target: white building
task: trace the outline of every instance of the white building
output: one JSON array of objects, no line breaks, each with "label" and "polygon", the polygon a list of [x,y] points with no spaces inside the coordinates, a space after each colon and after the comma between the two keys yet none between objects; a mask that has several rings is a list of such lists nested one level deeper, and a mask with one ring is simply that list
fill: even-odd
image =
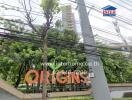
[{"label": "white building", "polygon": [[74,12],[73,14],[71,5],[65,5],[67,6],[63,6],[62,9],[62,18],[63,28],[66,29],[74,30],[76,33],[76,28],[75,21]]}]

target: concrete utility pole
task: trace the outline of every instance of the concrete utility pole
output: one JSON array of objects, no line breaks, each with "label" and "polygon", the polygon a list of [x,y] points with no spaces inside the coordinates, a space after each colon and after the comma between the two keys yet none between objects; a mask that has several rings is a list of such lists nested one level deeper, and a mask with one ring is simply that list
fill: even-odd
[{"label": "concrete utility pole", "polygon": [[[93,92],[94,100],[112,100],[110,96],[110,93],[107,82],[104,72],[103,66],[100,58],[97,54],[97,48],[95,47],[85,45],[86,52],[90,51],[94,51],[92,53],[94,54],[87,54],[87,58],[89,65],[89,73],[91,73],[90,76],[91,74],[91,78],[92,84],[91,82]],[[78,7],[80,18],[81,25],[83,38],[84,39],[84,43],[87,44],[91,45],[96,46],[96,45],[93,34],[90,24],[90,23],[87,12],[84,0],[77,0]]]}]

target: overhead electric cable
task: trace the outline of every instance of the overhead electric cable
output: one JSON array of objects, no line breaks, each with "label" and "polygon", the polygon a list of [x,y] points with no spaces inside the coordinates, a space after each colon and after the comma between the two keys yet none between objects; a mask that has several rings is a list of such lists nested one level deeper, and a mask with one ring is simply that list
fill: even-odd
[{"label": "overhead electric cable", "polygon": [[131,7],[132,5],[131,3],[126,1],[127,0],[119,0],[122,2],[127,5]]},{"label": "overhead electric cable", "polygon": [[[49,44],[56,48],[55,44],[56,45],[60,47],[59,48],[70,50],[75,51],[79,53],[83,53],[93,55],[100,56],[102,55],[98,52],[96,52],[91,50],[83,49],[79,49],[72,46],[74,45],[69,44],[71,45],[63,45],[60,43],[59,42],[55,43],[53,41],[51,40],[49,41],[52,41],[51,43]],[[10,39],[21,42],[26,42],[35,43],[36,45],[36,43],[40,45],[41,42],[40,39],[38,41],[37,39],[33,40],[30,38],[19,37],[14,35],[9,35],[9,33],[3,34],[4,33],[0,34],[0,36],[5,38]],[[109,56],[105,56],[103,54],[103,57],[107,57]],[[113,59],[112,56],[111,58],[110,56],[108,57]],[[128,60],[128,57],[124,57],[127,58]],[[108,53],[107,55],[109,55]]]},{"label": "overhead electric cable", "polygon": [[[94,46],[89,44],[79,43],[71,41],[70,42],[62,39],[56,39],[57,40],[62,42],[62,41],[67,43],[76,44],[80,45],[78,44],[82,45],[81,44],[88,46],[100,48],[113,50],[122,51],[124,50],[121,50],[113,48],[106,47],[100,46]],[[33,35],[33,34],[25,32],[21,32],[16,30],[12,30],[4,28],[1,28],[0,26],[0,30],[1,29],[13,32],[23,33],[31,35]],[[48,39],[50,39],[55,40],[55,37],[48,37]],[[41,38],[37,36],[36,38],[40,39]],[[127,52],[126,50],[125,52]],[[21,36],[22,36],[22,35],[21,34]],[[36,35],[35,34],[35,36],[36,36]]]},{"label": "overhead electric cable", "polygon": [[116,0],[108,0],[126,9],[130,11],[131,13],[132,11],[132,9],[129,8],[117,2],[114,1]]},{"label": "overhead electric cable", "polygon": [[[131,27],[132,25],[132,21],[128,20],[130,21],[126,20],[127,19],[126,17],[124,21],[124,18],[120,17],[121,16],[117,16],[115,17],[109,17],[117,20],[118,20],[125,23],[126,24],[130,25]],[[92,4],[92,6],[88,5],[86,5],[86,6],[80,3],[79,4],[88,8],[90,8],[93,7],[93,8],[92,9],[100,13],[102,13],[101,8],[98,8],[94,6],[94,7],[93,6]],[[67,0],[70,1],[77,4],[78,3],[72,0]]]}]

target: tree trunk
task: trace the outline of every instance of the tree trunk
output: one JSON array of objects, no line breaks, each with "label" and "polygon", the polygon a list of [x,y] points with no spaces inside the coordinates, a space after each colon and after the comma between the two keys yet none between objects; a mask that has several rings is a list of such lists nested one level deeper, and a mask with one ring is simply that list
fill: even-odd
[{"label": "tree trunk", "polygon": [[43,53],[44,51],[43,60],[43,67],[42,65],[43,69],[42,67],[44,74],[44,79],[42,85],[43,85],[42,94],[42,100],[47,100],[47,86],[46,79],[47,65],[47,56],[48,52],[47,43],[47,35],[46,35],[43,40]]},{"label": "tree trunk", "polygon": [[24,67],[22,63],[20,66],[18,78],[15,84],[15,88],[18,88],[19,85],[21,80],[21,76],[24,70],[24,68],[22,67]]},{"label": "tree trunk", "polygon": [[[40,93],[40,85],[41,87],[40,79],[40,75],[39,77],[37,87],[37,88],[36,92],[39,93]],[[41,72],[41,71],[40,69],[39,72],[39,76]]]}]

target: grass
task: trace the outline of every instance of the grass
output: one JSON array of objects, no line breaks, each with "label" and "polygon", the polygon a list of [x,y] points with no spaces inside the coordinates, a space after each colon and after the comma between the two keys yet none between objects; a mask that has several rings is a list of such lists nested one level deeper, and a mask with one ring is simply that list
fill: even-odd
[{"label": "grass", "polygon": [[132,100],[132,98],[120,98],[118,99],[112,99],[115,100]]},{"label": "grass", "polygon": [[66,97],[68,98],[64,97],[66,98],[62,98],[50,99],[53,100],[94,100],[90,97],[87,97],[83,96],[85,97]]}]

